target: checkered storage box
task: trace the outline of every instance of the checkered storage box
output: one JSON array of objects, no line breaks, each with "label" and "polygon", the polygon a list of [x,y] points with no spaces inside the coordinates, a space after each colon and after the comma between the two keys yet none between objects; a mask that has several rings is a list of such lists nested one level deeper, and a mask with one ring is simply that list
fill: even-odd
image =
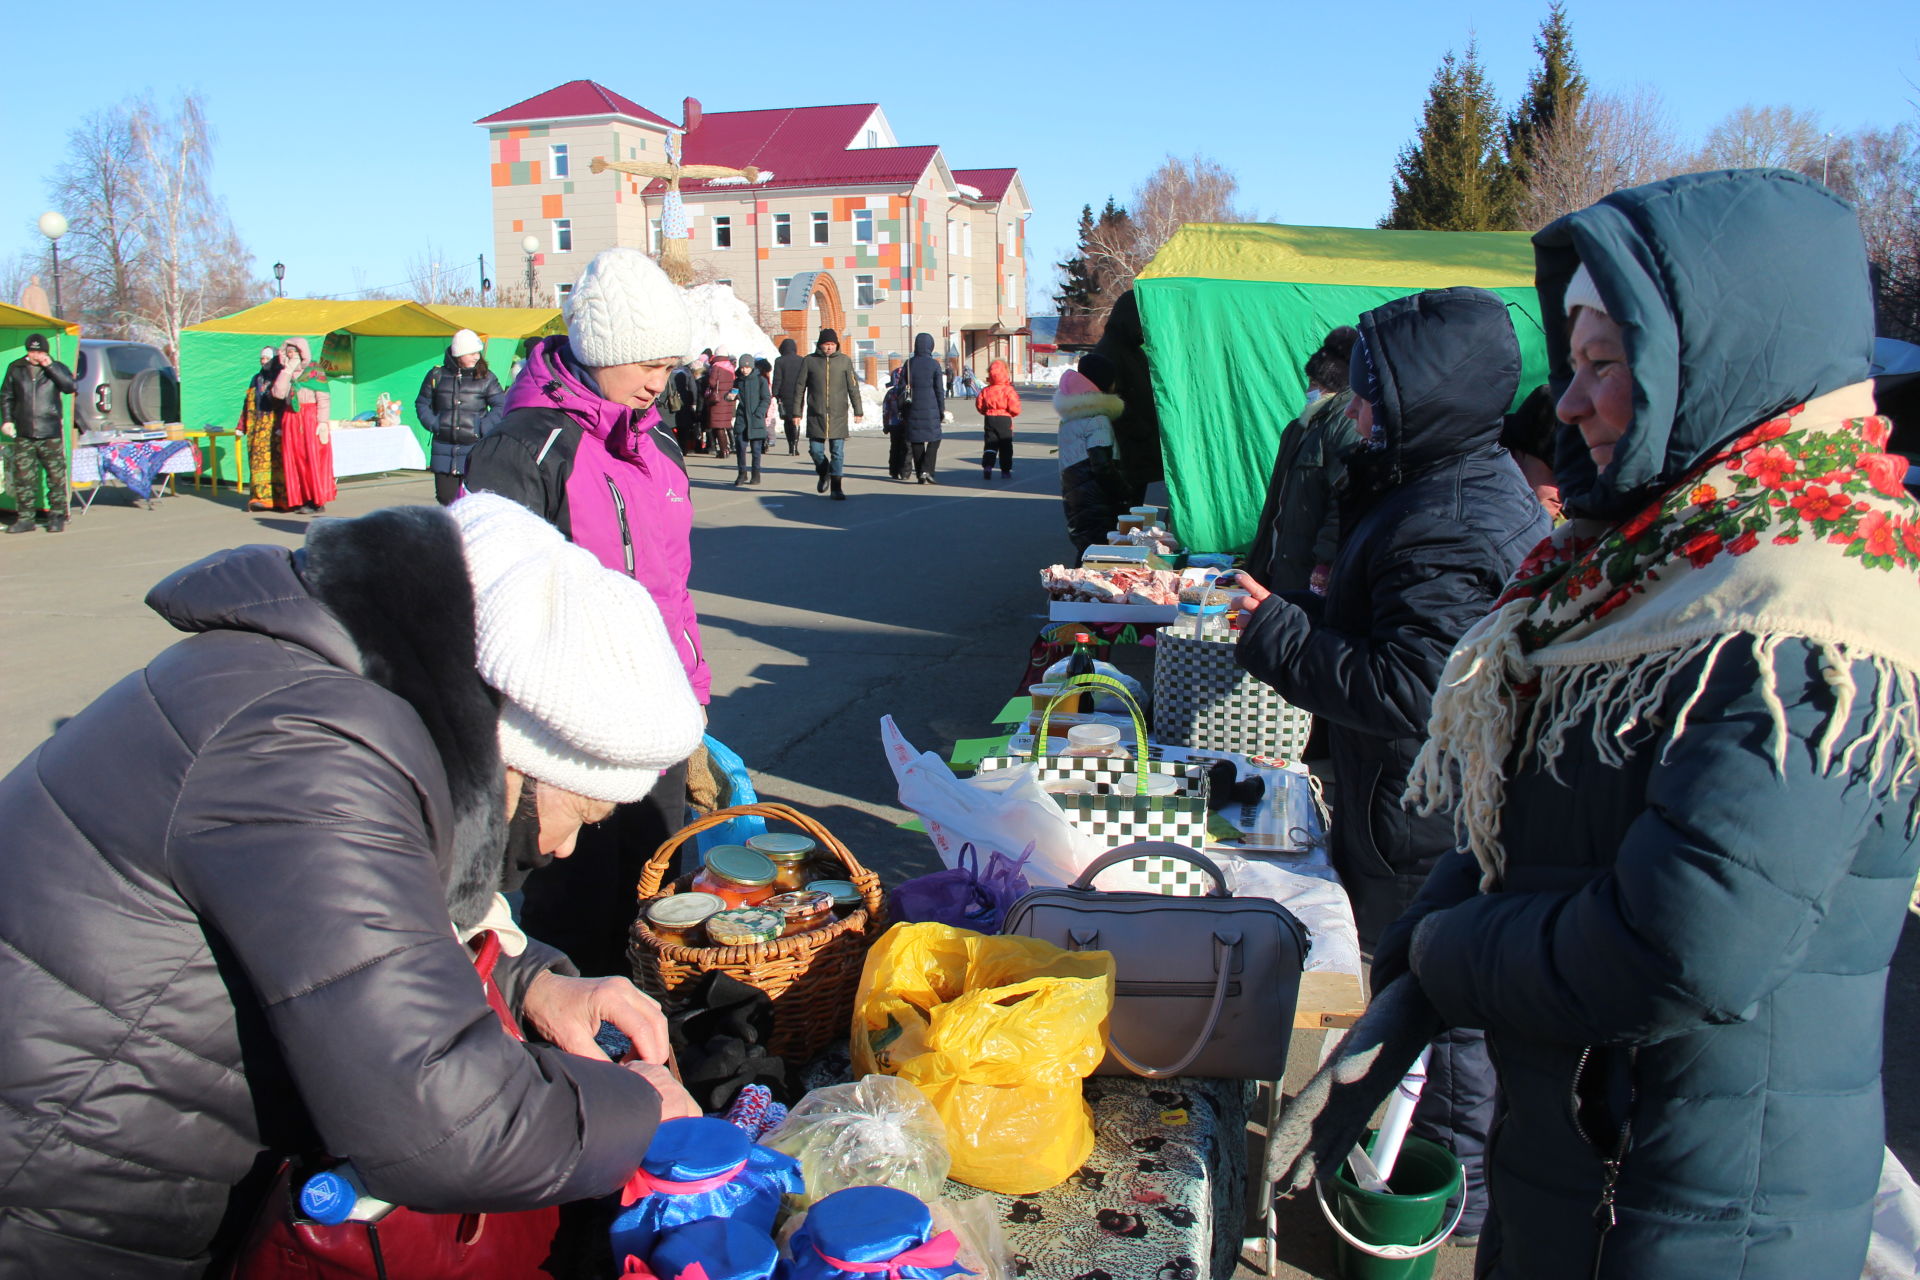
[{"label": "checkered storage box", "polygon": [[[1095,686],[1120,698],[1132,715],[1136,731],[1133,759],[1116,759],[1045,756],[1038,762],[1036,776],[1043,788],[1050,782],[1072,780],[1093,782],[1098,790],[1092,793],[1053,794],[1073,826],[1109,849],[1144,840],[1165,840],[1201,851],[1207,842],[1209,816],[1207,767],[1203,764],[1161,762],[1151,759],[1152,747],[1145,737],[1143,716],[1125,687],[1108,677],[1095,675],[1069,680],[1061,696],[1069,696],[1083,687]],[[1187,862],[1150,856],[1133,860],[1127,868],[1140,877],[1140,887],[1173,896],[1204,896],[1212,883],[1205,873]],[[1141,794],[1148,775],[1167,775],[1181,780],[1178,793],[1164,797]],[[981,771],[1035,764],[1029,756],[1001,756],[982,759],[976,767]],[[1047,742],[1048,715],[1043,717],[1034,739],[1037,745]]]},{"label": "checkered storage box", "polygon": [[1286,702],[1275,690],[1236,666],[1234,640],[1202,639],[1183,630],[1184,623],[1162,628],[1156,635],[1153,680],[1153,734],[1160,742],[1194,748],[1297,760],[1303,755],[1312,726],[1311,714]]}]

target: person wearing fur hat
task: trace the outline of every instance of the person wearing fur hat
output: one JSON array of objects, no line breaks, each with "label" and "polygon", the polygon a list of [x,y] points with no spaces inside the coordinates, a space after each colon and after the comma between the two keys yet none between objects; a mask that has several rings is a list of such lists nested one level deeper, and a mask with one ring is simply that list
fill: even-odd
[{"label": "person wearing fur hat", "polygon": [[[448,508],[406,507],[312,525],[303,549],[251,545],[221,552],[171,574],[146,602],[185,637],[77,713],[0,781],[0,829],[32,858],[11,860],[0,908],[0,982],[10,994],[9,1034],[0,1040],[0,1276],[168,1278],[224,1272],[215,1247],[273,1204],[262,1197],[281,1156],[325,1154],[352,1161],[371,1195],[436,1213],[518,1211],[608,1194],[627,1180],[659,1121],[698,1112],[666,1069],[667,1029],[659,1008],[624,979],[581,980],[563,955],[515,928],[506,907],[510,814],[545,856],[566,857],[582,824],[641,794],[700,742],[703,717],[650,595],[506,498],[478,494]],[[610,1062],[593,1038],[608,1020],[637,1046],[629,1061]]]},{"label": "person wearing fur hat", "polygon": [[799,402],[804,409],[809,450],[818,477],[817,492],[827,493],[830,486],[833,499],[844,500],[844,454],[851,418],[863,415],[858,376],[852,360],[839,352],[838,333],[829,327],[819,331],[815,351],[804,359],[800,376]]},{"label": "person wearing fur hat", "polygon": [[497,423],[504,412],[505,392],[485,362],[482,341],[473,330],[461,329],[452,336],[445,361],[427,372],[414,405],[421,424],[432,436],[430,468],[434,475],[436,500],[447,506],[459,495],[467,456],[480,438]]},{"label": "person wearing fur hat", "polygon": [[1082,357],[1077,368],[1063,374],[1053,396],[1053,407],[1060,420],[1058,446],[1063,503],[1070,537],[1078,554],[1095,544],[1104,544],[1105,535],[1114,528],[1118,514],[1126,510],[1124,485],[1116,462],[1112,420],[1125,410],[1123,403],[1110,392],[1114,371],[1110,362],[1094,353]]},{"label": "person wearing fur hat", "polygon": [[1339,509],[1335,492],[1345,472],[1345,456],[1359,441],[1347,408],[1351,400],[1348,365],[1357,330],[1347,325],[1330,331],[1318,349],[1307,359],[1304,370],[1310,403],[1282,434],[1264,506],[1246,557],[1246,570],[1258,581],[1277,591],[1323,590],[1339,545]]},{"label": "person wearing fur hat", "polygon": [[[711,685],[690,590],[692,507],[684,454],[661,420],[659,400],[671,371],[691,348],[692,325],[682,292],[646,254],[628,247],[604,250],[589,263],[566,302],[567,332],[536,341],[507,396],[507,412],[500,425],[481,439],[467,458],[466,491],[502,493],[539,514],[608,567],[639,582],[655,601],[699,702],[706,703]],[[523,919],[564,948],[586,973],[625,973],[626,932],[633,919],[632,887],[647,856],[685,823],[685,767],[664,772],[653,794],[590,830],[577,855],[553,875],[535,878],[528,889]]]}]

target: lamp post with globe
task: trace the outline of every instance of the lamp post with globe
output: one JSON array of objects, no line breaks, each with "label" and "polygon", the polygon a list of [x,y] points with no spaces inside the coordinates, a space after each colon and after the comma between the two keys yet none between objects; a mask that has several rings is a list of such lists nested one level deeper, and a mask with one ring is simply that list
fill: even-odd
[{"label": "lamp post with globe", "polygon": [[536,284],[535,275],[535,257],[541,244],[537,236],[528,234],[522,239],[521,246],[526,258],[526,270],[528,307],[536,306],[535,295]]},{"label": "lamp post with globe", "polygon": [[55,211],[49,211],[42,214],[38,220],[38,229],[51,242],[53,287],[53,308],[56,318],[60,317],[62,310],[60,268],[58,250],[58,242],[69,230],[68,218]]}]

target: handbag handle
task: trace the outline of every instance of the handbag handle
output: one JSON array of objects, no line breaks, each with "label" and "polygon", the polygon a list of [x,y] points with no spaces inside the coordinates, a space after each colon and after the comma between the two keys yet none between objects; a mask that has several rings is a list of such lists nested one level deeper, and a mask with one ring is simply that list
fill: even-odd
[{"label": "handbag handle", "polygon": [[1165,841],[1141,841],[1110,850],[1096,858],[1068,887],[1076,892],[1093,890],[1093,880],[1103,871],[1115,865],[1143,857],[1164,857],[1184,861],[1206,872],[1213,879],[1213,887],[1205,897],[1230,898],[1232,894],[1218,866],[1203,855],[1185,846]]},{"label": "handbag handle", "polygon": [[1038,726],[1034,742],[1035,760],[1044,758],[1046,744],[1049,739],[1049,724],[1052,710],[1062,699],[1082,692],[1105,691],[1114,695],[1127,710],[1135,730],[1136,794],[1143,797],[1148,795],[1148,742],[1143,713],[1130,691],[1118,681],[1109,676],[1094,673],[1071,677],[1065,684],[1060,693],[1051,698]]},{"label": "handbag handle", "polygon": [[1231,977],[1233,948],[1239,944],[1241,935],[1237,932],[1216,930],[1214,934],[1214,957],[1217,974],[1215,988],[1203,1028],[1187,1051],[1171,1066],[1154,1068],[1135,1059],[1108,1033],[1107,1046],[1115,1058],[1130,1071],[1139,1076],[1151,1079],[1164,1079],[1177,1076],[1195,1061],[1213,1037],[1223,1012]]}]

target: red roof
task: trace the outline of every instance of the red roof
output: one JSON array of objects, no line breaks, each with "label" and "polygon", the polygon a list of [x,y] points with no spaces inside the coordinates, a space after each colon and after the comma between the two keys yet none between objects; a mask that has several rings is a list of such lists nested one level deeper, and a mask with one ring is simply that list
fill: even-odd
[{"label": "red roof", "polygon": [[[756,190],[824,185],[911,184],[919,179],[938,151],[935,146],[848,148],[878,107],[870,103],[796,108],[704,113],[686,139],[686,162],[742,168],[750,165],[774,174],[771,180],[755,185]],[[706,183],[685,181],[684,190],[702,189]],[[656,180],[647,190],[655,193],[664,186]]]},{"label": "red roof", "polygon": [[983,199],[996,202],[1004,199],[1017,170],[1013,168],[992,168],[988,169],[952,169],[952,175],[956,183],[964,184],[980,191]]},{"label": "red roof", "polygon": [[618,116],[677,129],[678,125],[593,81],[574,80],[480,119],[475,124],[491,125],[602,116]]}]

